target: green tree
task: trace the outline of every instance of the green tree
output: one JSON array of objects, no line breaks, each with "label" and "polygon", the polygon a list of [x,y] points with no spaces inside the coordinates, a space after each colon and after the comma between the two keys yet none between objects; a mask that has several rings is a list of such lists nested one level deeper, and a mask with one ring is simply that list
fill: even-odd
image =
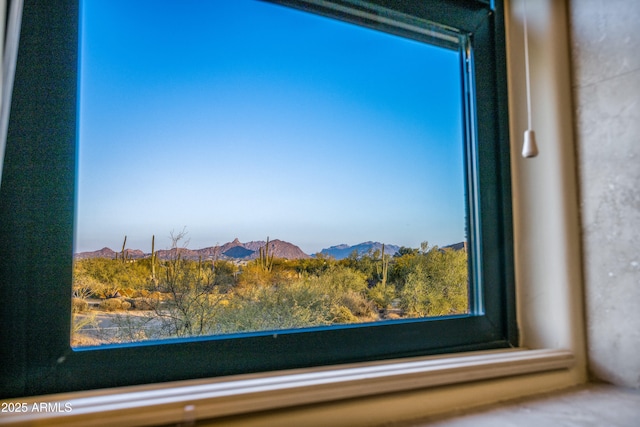
[{"label": "green tree", "polygon": [[399,249],[394,255],[395,258],[399,258],[403,256],[407,256],[416,255],[419,253],[419,250],[402,246]]},{"label": "green tree", "polygon": [[400,293],[401,305],[407,315],[417,317],[438,316],[467,313],[468,309],[468,278],[467,255],[465,251],[458,251],[450,249],[443,250],[436,247],[431,248],[424,248],[422,253],[415,256],[409,266],[404,285]]}]

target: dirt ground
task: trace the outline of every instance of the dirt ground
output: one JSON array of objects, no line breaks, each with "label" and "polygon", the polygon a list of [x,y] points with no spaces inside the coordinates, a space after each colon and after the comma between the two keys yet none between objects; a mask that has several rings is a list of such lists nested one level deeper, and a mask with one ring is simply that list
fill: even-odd
[{"label": "dirt ground", "polygon": [[154,339],[161,327],[161,322],[153,311],[133,310],[112,311],[110,312],[92,309],[86,312],[74,314],[74,324],[81,325],[72,335],[72,346],[89,346]]}]

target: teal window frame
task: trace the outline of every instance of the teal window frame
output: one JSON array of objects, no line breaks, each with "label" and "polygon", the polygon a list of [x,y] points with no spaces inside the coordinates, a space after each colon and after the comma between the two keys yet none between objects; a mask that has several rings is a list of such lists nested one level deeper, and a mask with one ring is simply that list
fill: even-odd
[{"label": "teal window frame", "polygon": [[[66,0],[25,0],[0,193],[0,361],[0,397],[7,398],[256,372],[360,362],[465,351],[515,347],[518,342],[515,307],[511,197],[503,1],[458,0],[372,1],[344,0],[283,0],[275,2],[451,48],[460,49],[465,124],[470,270],[470,311],[468,315],[295,330],[145,342],[73,349],[70,345],[72,264],[75,196],[78,35],[79,2]],[[456,42],[438,35],[444,33],[455,38]]]}]

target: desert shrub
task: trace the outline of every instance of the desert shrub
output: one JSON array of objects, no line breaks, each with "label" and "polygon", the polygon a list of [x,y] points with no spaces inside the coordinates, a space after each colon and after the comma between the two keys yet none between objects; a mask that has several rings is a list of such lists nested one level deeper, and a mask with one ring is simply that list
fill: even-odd
[{"label": "desert shrub", "polygon": [[73,297],[81,299],[87,298],[100,293],[103,287],[102,283],[94,278],[86,275],[76,274],[73,276],[72,293]]},{"label": "desert shrub", "polygon": [[364,292],[367,288],[366,276],[362,273],[351,268],[338,265],[330,267],[318,276],[310,276],[305,279],[306,286],[310,288],[317,288],[333,300],[351,291],[358,292]]},{"label": "desert shrub", "polygon": [[72,311],[73,313],[77,313],[84,312],[88,310],[88,302],[83,299],[74,297],[73,299],[72,297]]},{"label": "desert shrub", "polygon": [[130,303],[121,299],[115,298],[109,298],[111,299],[106,299],[100,302],[99,308],[105,311],[110,311],[127,310],[132,307]]},{"label": "desert shrub", "polygon": [[344,293],[350,291],[363,291],[367,289],[366,275],[349,267],[339,266],[333,266],[328,269],[319,276],[318,277],[318,284],[324,287],[327,291],[339,293]]},{"label": "desert shrub", "polygon": [[358,322],[358,318],[351,312],[349,308],[341,305],[336,305],[331,308],[330,313],[332,317],[332,323],[337,323],[341,324],[346,323],[354,323]]},{"label": "desert shrub", "polygon": [[464,251],[444,250],[435,247],[426,252],[417,256],[406,279],[404,286],[400,293],[401,300],[400,305],[407,315],[417,317],[438,316],[467,313],[468,309],[468,285],[467,256]]},{"label": "desert shrub", "polygon": [[231,287],[236,284],[236,279],[238,272],[238,266],[231,261],[221,260],[217,260],[215,263],[214,274],[214,278],[213,285],[221,287],[226,289]]},{"label": "desert shrub", "polygon": [[121,309],[122,304],[120,300],[113,298],[115,299],[106,299],[100,302],[99,307],[101,310],[108,311],[113,311]]},{"label": "desert shrub", "polygon": [[272,271],[265,270],[256,262],[250,262],[243,266],[238,278],[238,285],[242,287],[269,286],[273,284],[274,280]]},{"label": "desert shrub", "polygon": [[377,316],[375,305],[365,297],[366,283],[365,275],[348,267],[333,265],[318,275],[310,275],[304,272],[296,279],[297,274],[293,269],[289,272],[293,274],[280,280],[277,284],[268,286],[265,282],[261,282],[261,286],[243,286],[231,294],[224,295],[229,304],[220,304],[211,327],[218,333],[286,329],[329,325],[333,323],[351,323],[366,320],[374,320]]},{"label": "desert shrub", "polygon": [[153,316],[133,316],[126,314],[116,314],[113,318],[114,325],[117,325],[117,330],[115,338],[118,342],[134,342],[152,338],[156,333],[155,329],[151,326],[153,320]]},{"label": "desert shrub", "polygon": [[72,337],[73,337],[80,333],[83,328],[90,327],[94,328],[98,327],[98,323],[96,319],[96,312],[85,315],[73,314],[72,321]]},{"label": "desert shrub", "polygon": [[150,310],[154,310],[158,307],[159,301],[156,299],[139,297],[135,298],[127,299],[127,301],[131,306],[133,308],[137,310],[143,310],[147,311]]},{"label": "desert shrub", "polygon": [[129,298],[134,296],[137,292],[136,290],[129,288],[123,288],[119,290],[120,295],[123,297]]},{"label": "desert shrub", "polygon": [[354,315],[359,318],[366,318],[366,320],[373,320],[377,315],[374,303],[364,297],[361,293],[351,291],[341,295],[339,305],[345,307]]},{"label": "desert shrub", "polygon": [[196,261],[185,260],[180,256],[181,244],[185,238],[186,231],[177,234],[171,233],[173,255],[161,264],[158,287],[166,293],[162,294],[154,292],[148,296],[157,301],[163,301],[162,308],[154,310],[155,318],[159,321],[161,332],[166,336],[196,336],[210,333],[216,313],[218,302],[224,298],[214,283],[214,274],[209,263],[204,263],[200,260]]},{"label": "desert shrub", "polygon": [[332,266],[336,265],[336,259],[326,257],[322,254],[316,254],[315,258],[308,258],[304,259],[292,260],[290,268],[294,270],[299,277],[308,276],[318,276],[320,275]]},{"label": "desert shrub", "polygon": [[371,301],[376,304],[379,309],[384,309],[388,308],[391,304],[395,297],[395,288],[392,284],[380,282],[371,288],[367,290],[366,294]]},{"label": "desert shrub", "polygon": [[319,287],[309,286],[306,280],[300,280],[283,285],[267,287],[261,286],[248,288],[232,296],[226,294],[224,300],[229,303],[219,304],[212,328],[218,333],[286,329],[314,326],[327,325],[331,323],[331,301],[324,291]]},{"label": "desert shrub", "polygon": [[91,259],[76,260],[74,263],[74,278],[85,280],[88,278],[106,288],[104,293],[113,295],[115,290],[119,290],[124,288],[133,289],[146,289],[149,285],[150,263],[149,259],[138,260],[130,263],[124,263],[120,260],[116,260],[103,258],[89,258]]}]

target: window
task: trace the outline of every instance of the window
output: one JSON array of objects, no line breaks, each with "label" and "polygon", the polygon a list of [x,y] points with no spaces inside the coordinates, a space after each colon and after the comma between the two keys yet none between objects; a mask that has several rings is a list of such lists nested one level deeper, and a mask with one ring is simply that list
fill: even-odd
[{"label": "window", "polygon": [[[439,32],[442,47],[275,4],[250,0],[187,3],[178,13],[168,2],[95,0],[81,3],[76,220],[74,267],[74,345],[80,346],[170,338],[375,322],[468,313],[468,266],[465,245],[465,180],[462,94],[461,55],[457,36]],[[175,29],[169,36],[164,29],[170,25]]]},{"label": "window", "polygon": [[[2,338],[3,380],[7,396],[27,395],[312,366],[511,346],[517,337],[514,324],[509,175],[501,5],[472,2],[462,5],[446,1],[393,3],[349,1],[284,1],[279,3],[436,46],[458,53],[460,70],[468,213],[467,218],[470,281],[469,312],[463,315],[327,327],[173,339],[98,347],[72,348],[69,341],[71,328],[70,301],[73,268],[78,92],[77,76],[79,4],[54,1],[43,5],[25,4],[0,200],[2,300],[11,302],[2,307],[1,318],[6,328]],[[107,369],[110,375],[85,375]]]}]

